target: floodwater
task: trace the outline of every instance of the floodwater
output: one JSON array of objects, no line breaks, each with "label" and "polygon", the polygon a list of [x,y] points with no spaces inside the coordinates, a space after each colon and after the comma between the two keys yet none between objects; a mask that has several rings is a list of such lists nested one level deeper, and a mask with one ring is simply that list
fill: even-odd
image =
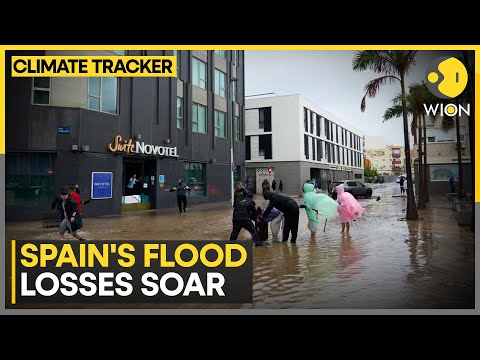
[{"label": "floodwater", "polygon": [[[179,305],[149,304],[129,305],[130,308],[193,308],[220,309],[231,308],[254,309],[475,309],[474,282],[475,263],[474,234],[468,228],[457,224],[451,206],[445,196],[432,197],[427,210],[419,210],[420,221],[405,221],[406,198],[400,198],[398,184],[372,184],[373,194],[372,199],[358,199],[366,210],[361,219],[352,223],[349,234],[342,234],[339,220],[321,221],[316,240],[311,241],[305,211],[301,209],[297,244],[269,242],[263,246],[253,248],[253,304],[221,304],[215,305],[185,304]],[[133,212],[111,217],[84,218],[84,228],[78,233],[88,240],[227,240],[230,236],[232,207],[229,203],[199,205],[188,208],[185,214],[177,214],[177,208]],[[6,223],[6,239],[45,240],[59,239],[56,228],[42,228],[42,222]],[[265,207],[268,202],[255,196],[257,206]],[[238,239],[249,239],[249,233],[243,230]],[[125,308],[113,304],[112,308]]]}]

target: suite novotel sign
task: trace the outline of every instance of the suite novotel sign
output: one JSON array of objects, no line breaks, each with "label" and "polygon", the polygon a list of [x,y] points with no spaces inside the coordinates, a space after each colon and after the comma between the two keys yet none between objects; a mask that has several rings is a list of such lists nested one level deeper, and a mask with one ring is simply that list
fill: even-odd
[{"label": "suite novotel sign", "polygon": [[121,136],[117,134],[113,143],[108,144],[108,149],[112,152],[136,153],[139,154],[153,155],[173,157],[179,157],[177,154],[177,147],[169,147],[147,144],[143,142],[137,141],[134,144],[133,139],[123,140]]}]

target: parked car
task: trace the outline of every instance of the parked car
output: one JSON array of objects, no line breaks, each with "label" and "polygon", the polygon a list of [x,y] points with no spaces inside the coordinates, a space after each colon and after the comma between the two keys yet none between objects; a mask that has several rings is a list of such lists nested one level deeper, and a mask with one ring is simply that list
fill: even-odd
[{"label": "parked car", "polygon": [[370,198],[373,192],[372,188],[357,180],[343,180],[341,181],[334,181],[331,188],[331,194],[333,199],[337,198],[336,190],[336,186],[341,185],[339,184],[344,184],[345,191],[351,193],[355,198],[358,196],[363,196],[366,198]]}]

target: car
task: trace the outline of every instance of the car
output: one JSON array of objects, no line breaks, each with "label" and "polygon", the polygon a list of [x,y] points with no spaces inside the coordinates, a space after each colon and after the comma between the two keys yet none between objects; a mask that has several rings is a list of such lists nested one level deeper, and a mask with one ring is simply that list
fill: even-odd
[{"label": "car", "polygon": [[400,179],[403,177],[405,180],[407,177],[407,175],[405,174],[401,174],[403,175],[399,175],[396,180],[397,185],[399,182],[400,184]]},{"label": "car", "polygon": [[340,181],[333,181],[331,188],[331,194],[333,199],[337,199],[336,186],[344,184],[345,191],[352,194],[355,198],[358,196],[363,196],[366,198],[371,198],[373,191],[371,187],[364,184],[364,183],[357,180],[344,180]]}]

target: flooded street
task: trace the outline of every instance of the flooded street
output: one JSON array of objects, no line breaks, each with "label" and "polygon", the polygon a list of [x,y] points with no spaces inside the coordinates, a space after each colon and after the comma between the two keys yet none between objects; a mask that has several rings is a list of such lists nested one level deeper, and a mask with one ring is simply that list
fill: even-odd
[{"label": "flooded street", "polygon": [[[342,234],[339,219],[326,222],[321,220],[316,241],[311,241],[305,210],[301,209],[297,244],[272,242],[270,228],[268,244],[253,249],[253,303],[233,305],[182,305],[174,308],[312,309],[475,309],[474,285],[475,259],[474,233],[457,224],[450,204],[445,197],[432,197],[427,210],[419,210],[420,221],[405,221],[406,199],[399,197],[399,184],[372,184],[373,194],[372,199],[358,199],[366,211],[361,219],[351,224],[350,234]],[[114,217],[84,218],[84,226],[78,234],[89,240],[228,240],[232,228],[231,217],[233,207],[228,203],[201,205],[187,208],[187,214],[178,215],[176,208],[133,212]],[[56,228],[42,228],[42,222],[6,223],[6,240],[55,240],[60,238]],[[269,203],[256,195],[256,205],[263,208]],[[161,305],[139,305],[140,308],[172,308]],[[249,234],[243,229],[238,239],[249,239]]]}]

